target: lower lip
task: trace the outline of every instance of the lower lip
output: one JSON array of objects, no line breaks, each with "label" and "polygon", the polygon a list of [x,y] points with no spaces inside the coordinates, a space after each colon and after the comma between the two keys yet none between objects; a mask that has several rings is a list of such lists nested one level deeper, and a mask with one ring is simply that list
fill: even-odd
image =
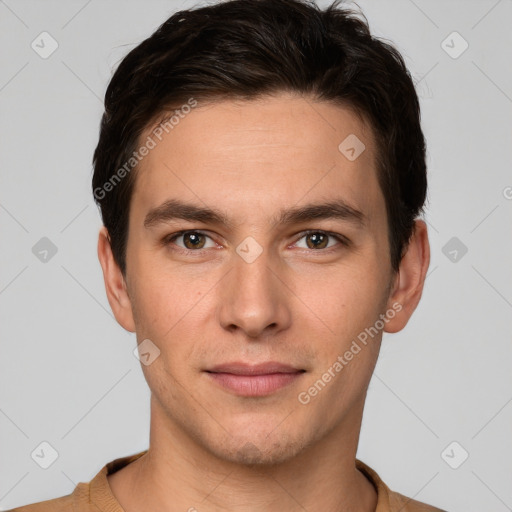
[{"label": "lower lip", "polygon": [[260,375],[238,375],[226,373],[216,373],[208,372],[209,376],[222,386],[236,393],[237,395],[249,397],[255,397],[268,395],[290,384],[299,378],[303,372],[285,373],[279,373]]}]

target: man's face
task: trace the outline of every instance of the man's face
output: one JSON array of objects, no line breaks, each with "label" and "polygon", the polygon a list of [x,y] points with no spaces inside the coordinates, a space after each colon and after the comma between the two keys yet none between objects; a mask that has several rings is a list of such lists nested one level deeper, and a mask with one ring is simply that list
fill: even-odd
[{"label": "man's face", "polygon": [[[188,436],[218,458],[240,462],[277,462],[286,460],[328,436],[358,433],[365,394],[378,354],[381,332],[354,350],[353,343],[364,330],[373,327],[390,306],[388,298],[392,281],[385,202],[378,184],[375,162],[376,147],[371,132],[350,109],[282,94],[271,99],[243,102],[220,102],[192,109],[146,156],[138,170],[129,220],[126,281],[139,343],[148,338],[161,352],[150,365],[142,367],[153,397],[152,421]],[[250,365],[275,361],[301,372],[267,378],[231,376],[227,372],[211,373],[217,365],[242,363]],[[204,216],[187,220],[162,214],[161,205],[172,200],[203,209],[213,209],[227,220],[227,225]],[[338,203],[340,216],[285,216],[290,210]],[[354,160],[351,145],[338,147],[348,136],[355,135],[366,147]],[[353,358],[343,357],[352,348]],[[330,370],[331,379],[321,377]],[[179,230],[186,233],[171,239]]]}]

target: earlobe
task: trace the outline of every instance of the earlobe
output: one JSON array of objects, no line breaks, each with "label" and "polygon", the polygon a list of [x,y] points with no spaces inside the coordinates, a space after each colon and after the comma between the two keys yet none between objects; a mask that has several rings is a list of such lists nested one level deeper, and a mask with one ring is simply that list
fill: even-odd
[{"label": "earlobe", "polygon": [[384,330],[390,333],[397,332],[403,329],[409,320],[417,306],[421,297],[428,268],[430,261],[430,250],[426,223],[421,220],[416,220],[414,231],[401,262],[390,297],[389,296],[387,307],[396,311],[394,317],[389,319]]},{"label": "earlobe", "polygon": [[107,230],[104,225],[99,231],[98,242],[98,256],[102,269],[107,297],[111,308],[118,323],[125,329],[130,332],[135,332],[135,326],[130,298],[128,294],[124,277],[113,255],[110,243],[110,238]]}]

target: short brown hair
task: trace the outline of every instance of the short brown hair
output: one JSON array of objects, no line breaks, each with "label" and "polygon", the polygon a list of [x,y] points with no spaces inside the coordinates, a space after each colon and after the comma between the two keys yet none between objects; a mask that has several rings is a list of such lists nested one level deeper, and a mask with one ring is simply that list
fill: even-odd
[{"label": "short brown hair", "polygon": [[336,1],[324,10],[308,0],[228,0],[215,5],[176,12],[121,61],[107,88],[98,144],[93,157],[94,173],[92,181],[93,192],[109,235],[114,257],[122,272],[126,273],[126,247],[130,204],[136,176],[135,172],[123,172],[123,178],[112,182],[115,173],[125,166],[138,146],[141,134],[159,116],[194,98],[198,101],[232,99],[254,99],[262,95],[290,91],[349,106],[370,122],[377,144],[378,180],[386,202],[392,267],[396,272],[413,230],[415,219],[422,210],[427,188],[424,136],[421,129],[419,103],[412,79],[400,54],[393,46],[371,35],[367,21]]}]

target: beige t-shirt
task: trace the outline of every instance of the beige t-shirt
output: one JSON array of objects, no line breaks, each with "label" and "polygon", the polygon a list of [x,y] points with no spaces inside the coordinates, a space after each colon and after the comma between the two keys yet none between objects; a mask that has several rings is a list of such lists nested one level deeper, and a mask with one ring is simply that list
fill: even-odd
[{"label": "beige t-shirt", "polygon": [[[12,509],[6,512],[124,512],[121,506],[112,493],[106,476],[111,474],[147,453],[146,450],[136,454],[116,459],[106,464],[89,483],[80,482],[71,494],[65,496]],[[439,509],[413,500],[390,490],[382,481],[377,473],[360,461],[356,459],[356,467],[363,472],[376,489],[378,498],[375,512],[446,512]]]}]

